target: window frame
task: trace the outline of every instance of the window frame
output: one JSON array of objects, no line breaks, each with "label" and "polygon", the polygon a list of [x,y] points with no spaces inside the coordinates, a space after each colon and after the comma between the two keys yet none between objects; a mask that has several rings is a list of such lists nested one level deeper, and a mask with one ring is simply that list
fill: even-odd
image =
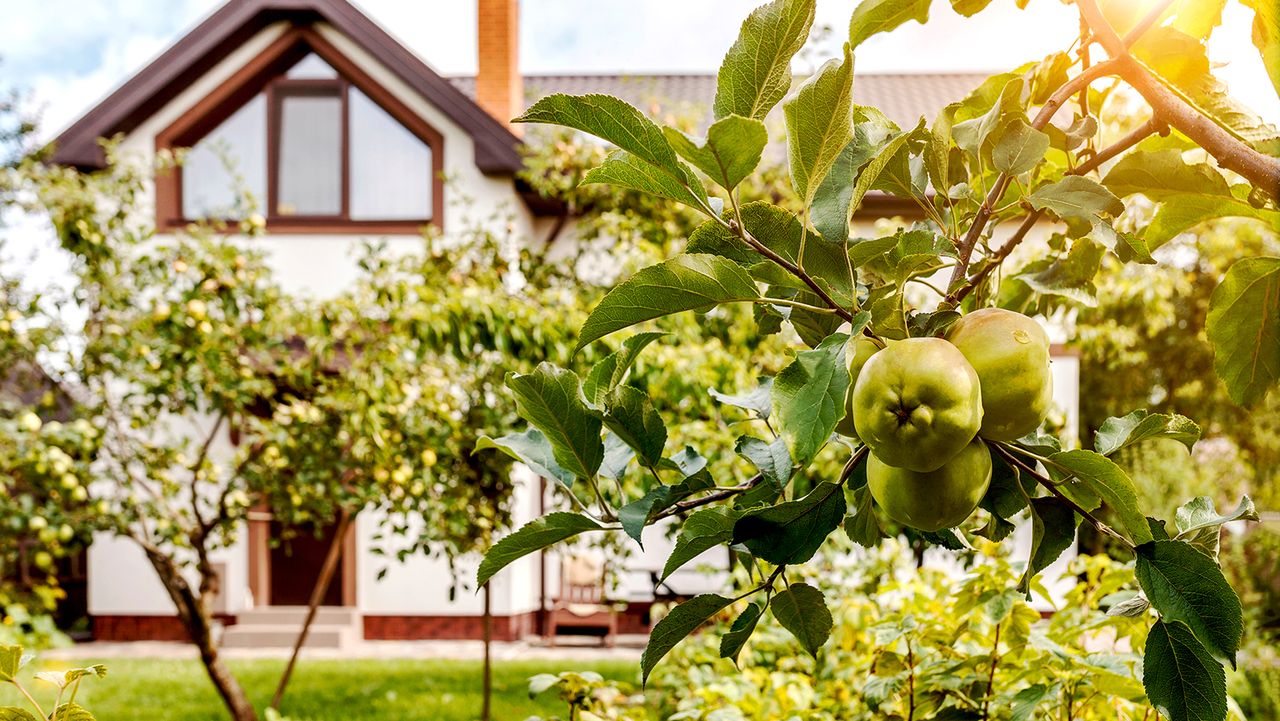
[{"label": "window frame", "polygon": [[[162,153],[193,146],[259,93],[266,93],[267,197],[260,199],[264,205],[267,231],[288,234],[327,234],[354,233],[418,234],[425,225],[443,228],[444,202],[444,143],[442,134],[310,27],[289,30],[156,136],[156,151]],[[350,121],[349,98],[351,88],[357,89],[430,148],[431,156],[431,212],[428,218],[383,220],[350,218]],[[299,94],[331,94],[336,90],[341,101],[342,148],[341,211],[339,215],[277,215],[280,112],[284,97]],[[156,175],[157,229],[174,230],[198,221],[183,217],[181,168]],[[337,78],[287,78],[284,73],[311,52],[333,67]],[[225,224],[227,233],[237,231],[233,224]]]}]

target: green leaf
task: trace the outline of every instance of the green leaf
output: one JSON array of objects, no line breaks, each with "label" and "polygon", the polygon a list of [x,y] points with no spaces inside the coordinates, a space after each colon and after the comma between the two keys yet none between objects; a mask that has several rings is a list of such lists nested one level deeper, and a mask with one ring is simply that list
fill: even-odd
[{"label": "green leaf", "polygon": [[0,707],[0,721],[41,721],[36,716],[26,709],[18,707]]},{"label": "green leaf", "polygon": [[954,11],[962,16],[969,17],[979,12],[984,9],[990,4],[991,0],[951,0],[951,4]]},{"label": "green leaf", "polygon": [[626,533],[642,546],[642,531],[654,515],[697,492],[714,487],[714,482],[705,469],[705,458],[701,464],[694,466],[688,465],[684,466],[686,477],[675,485],[658,485],[650,489],[642,498],[627,504],[620,509],[618,514],[620,523]]},{"label": "green leaf", "polygon": [[1047,699],[1053,697],[1054,689],[1044,684],[1034,684],[1018,692],[1012,699],[1010,721],[1033,721],[1038,706]]},{"label": "green leaf", "polygon": [[1155,151],[1136,151],[1125,154],[1108,172],[1102,182],[1107,189],[1121,197],[1137,194],[1141,194],[1155,201],[1162,201],[1181,194],[1205,195],[1231,197],[1231,192],[1224,175],[1206,163],[1187,163],[1179,150],[1170,149]]},{"label": "green leaf", "polygon": [[512,122],[523,123],[547,123],[578,129],[607,141],[643,161],[663,170],[679,180],[683,176],[682,166],[659,126],[634,107],[615,97],[599,94],[592,94],[577,96],[557,93],[543,97]]},{"label": "green leaf", "polygon": [[885,536],[874,511],[872,495],[865,485],[854,491],[854,512],[846,517],[843,524],[847,534],[852,541],[865,548],[876,548]]},{"label": "green leaf", "polygon": [[628,372],[643,349],[667,333],[661,332],[639,333],[624,340],[621,348],[595,363],[583,381],[583,391],[588,400],[597,405],[602,405],[608,393],[623,382]]},{"label": "green leaf", "polygon": [[636,456],[635,450],[616,434],[611,431],[605,431],[603,440],[604,448],[604,456],[599,470],[599,474],[612,480],[619,481],[625,477],[626,471],[631,462]]},{"label": "green leaf", "polygon": [[1143,684],[1152,705],[1169,721],[1223,721],[1227,714],[1227,699],[1225,673],[1222,666],[1207,651],[1185,625],[1160,620],[1152,628],[1147,639],[1143,661]]},{"label": "green leaf", "polygon": [[896,241],[888,252],[866,264],[869,269],[887,278],[892,279],[899,288],[903,287],[909,279],[934,272],[944,266],[943,257],[956,257],[955,245],[943,237],[926,228],[915,228],[910,230],[899,228],[892,238]]},{"label": "green leaf", "polygon": [[664,128],[664,132],[675,151],[726,190],[732,190],[758,166],[768,140],[768,131],[761,120],[729,114],[708,127],[707,136],[700,144],[674,128]]},{"label": "green leaf", "polygon": [[811,222],[820,234],[828,241],[841,244],[847,241],[853,205],[854,181],[860,168],[875,156],[880,147],[897,132],[897,127],[877,109],[854,105],[853,114],[853,139],[843,148],[826,176],[818,187],[809,210]]},{"label": "green leaf", "polygon": [[807,495],[799,499],[744,513],[735,526],[733,543],[743,543],[754,556],[776,565],[805,563],[814,556],[829,534],[841,524],[846,508],[843,491],[840,485],[825,482],[817,484]]},{"label": "green leaf", "polygon": [[912,132],[901,133],[886,141],[876,152],[874,156],[860,171],[855,182],[850,200],[850,214],[856,213],[861,206],[866,194],[878,180],[889,164],[900,152],[904,152],[907,142],[912,138]]},{"label": "green leaf", "polygon": [[88,710],[76,703],[68,703],[59,705],[54,715],[59,721],[95,721],[94,717]]},{"label": "green leaf", "polygon": [[667,435],[665,424],[655,409],[648,395],[642,391],[631,386],[617,386],[607,397],[603,422],[627,445],[635,450],[642,464],[646,466],[655,466],[662,458]]},{"label": "green leaf", "polygon": [[1280,258],[1261,257],[1244,259],[1234,264],[1211,296],[1206,323],[1207,335],[1214,348],[1215,370],[1226,386],[1229,394],[1236,403],[1248,406],[1260,402],[1280,377]]},{"label": "green leaf", "polygon": [[1026,82],[1021,76],[1014,75],[1006,78],[998,96],[994,96],[992,103],[982,115],[956,123],[951,131],[957,145],[975,156],[989,157],[992,139],[1015,118],[1022,119],[1025,123],[1024,108],[1022,97]]},{"label": "green leaf", "polygon": [[531,427],[522,433],[510,434],[497,438],[482,435],[476,444],[473,454],[488,449],[495,449],[526,465],[539,476],[556,480],[566,486],[571,485],[576,475],[557,464],[551,444],[544,434],[536,428]]},{"label": "green leaf", "polygon": [[578,377],[574,373],[543,361],[531,374],[510,373],[507,377],[507,385],[515,396],[518,414],[545,435],[551,446],[555,460],[563,468],[582,479],[593,478],[603,459],[603,446],[600,435],[602,429],[599,415],[587,407],[582,398]]},{"label": "green leaf", "polygon": [[852,109],[853,59],[850,48],[846,45],[842,62],[833,59],[824,64],[815,74],[803,83],[795,95],[783,104],[788,136],[788,152],[790,171],[796,193],[804,200],[806,207],[811,203],[822,181],[828,174],[842,151],[852,138]]},{"label": "green leaf", "polygon": [[747,392],[734,395],[722,393],[714,389],[708,389],[708,393],[720,403],[751,411],[759,418],[767,420],[772,413],[772,402],[771,398],[773,381],[772,377],[765,376],[760,378],[759,386]]},{"label": "green leaf", "polygon": [[1083,449],[1055,453],[1049,457],[1051,461],[1073,473],[1091,490],[1105,501],[1120,521],[1122,529],[1137,546],[1152,540],[1149,524],[1139,508],[1136,491],[1132,481],[1119,466],[1104,456]]},{"label": "green leaf", "polygon": [[844,413],[845,396],[849,383],[849,377],[844,348],[849,336],[837,332],[828,337],[814,349],[797,353],[795,359],[778,374],[774,380],[772,396],[780,433],[787,443],[796,466],[802,468],[808,464],[827,442]]},{"label": "green leaf", "polygon": [[1165,540],[1143,544],[1137,550],[1136,571],[1139,583],[1152,605],[1165,621],[1175,621],[1186,625],[1212,656],[1235,667],[1235,656],[1243,630],[1241,603],[1213,559],[1183,541]]},{"label": "green leaf", "polygon": [[739,514],[731,507],[714,507],[702,509],[692,514],[684,521],[674,547],[665,564],[659,582],[664,581],[673,573],[687,563],[711,548],[731,542],[735,523]]},{"label": "green leaf", "polygon": [[754,281],[739,265],[717,256],[697,254],[684,254],[641,270],[609,292],[591,312],[581,330],[575,352],[588,344],[613,332],[645,321],[688,310],[708,309],[722,303],[758,300],[759,293]]},{"label": "green leaf", "polygon": [[730,658],[737,667],[740,652],[752,634],[768,603],[766,599],[760,599],[749,604],[734,621],[730,628],[721,638],[720,651],[720,658]]},{"label": "green leaf", "polygon": [[642,679],[645,683],[653,668],[677,644],[696,630],[716,614],[732,603],[732,599],[713,594],[700,594],[676,606],[654,626],[641,659]]},{"label": "green leaf", "polygon": [[1033,291],[1042,295],[1051,295],[1069,298],[1088,307],[1097,306],[1096,289],[1093,279],[1099,271],[1106,251],[1101,245],[1088,238],[1080,238],[1073,242],[1067,255],[1050,261],[1043,260],[1035,261],[1022,269],[1015,277]]},{"label": "green leaf", "polygon": [[681,166],[674,174],[649,163],[625,151],[614,151],[600,166],[587,170],[580,184],[608,184],[670,199],[700,210],[705,207],[705,192],[700,183],[685,166]]},{"label": "green leaf", "polygon": [[22,646],[12,645],[0,645],[0,683],[9,682],[16,678],[17,674],[24,664],[24,650]]},{"label": "green leaf", "polygon": [[794,636],[809,654],[816,657],[818,651],[830,636],[833,624],[833,620],[821,591],[805,583],[792,583],[789,587],[775,595],[770,602],[770,606],[777,621]]},{"label": "green leaf", "polygon": [[580,514],[564,512],[553,512],[527,523],[517,531],[498,540],[486,554],[477,571],[477,586],[481,587],[499,571],[517,559],[588,531],[603,530],[602,526],[592,519]]},{"label": "green leaf", "polygon": [[716,94],[713,105],[716,119],[734,115],[763,120],[768,113],[788,93],[792,78],[790,66],[792,57],[802,48],[808,37],[815,13],[814,0],[775,0],[758,8],[744,21],[737,39],[726,55],[719,70]]},{"label": "green leaf", "polygon": [[1103,455],[1108,456],[1125,447],[1147,439],[1164,438],[1174,440],[1182,444],[1190,451],[1201,436],[1201,428],[1190,419],[1177,414],[1150,414],[1144,409],[1139,409],[1121,417],[1110,417],[1103,422],[1095,434],[1094,443],[1095,451]]},{"label": "green leaf", "polygon": [[854,10],[850,22],[850,45],[856,47],[864,41],[876,34],[891,31],[911,19],[923,24],[928,20],[929,9],[931,0],[862,0]]},{"label": "green leaf", "polygon": [[1177,509],[1175,523],[1179,532],[1175,539],[1187,542],[1216,560],[1218,555],[1222,524],[1240,520],[1259,521],[1260,517],[1250,497],[1245,494],[1231,515],[1222,515],[1217,512],[1213,500],[1207,496],[1197,497]]},{"label": "green leaf", "polygon": [[1004,123],[997,129],[995,143],[991,153],[992,167],[997,171],[1017,176],[1029,171],[1042,160],[1049,147],[1049,135],[1033,128],[1018,114]]},{"label": "green leaf", "polygon": [[1280,7],[1272,0],[1242,0],[1243,4],[1253,9],[1255,14],[1251,35],[1253,43],[1258,49],[1277,94],[1280,94]]},{"label": "green leaf", "polygon": [[788,484],[793,468],[790,455],[784,438],[777,438],[771,444],[752,436],[741,436],[736,440],[735,451],[754,465],[764,480],[779,491]]},{"label": "green leaf", "polygon": [[1205,222],[1226,217],[1237,217],[1259,220],[1273,227],[1280,226],[1280,211],[1263,208],[1256,208],[1245,201],[1235,198],[1196,194],[1170,195],[1158,208],[1142,234],[1143,239],[1151,250],[1155,250],[1180,234],[1188,231]]},{"label": "green leaf", "polygon": [[1117,197],[1097,182],[1081,176],[1067,176],[1056,182],[1039,187],[1027,196],[1027,200],[1037,209],[1049,210],[1064,219],[1074,218],[1090,220],[1103,214],[1118,215],[1123,211],[1123,205]]},{"label": "green leaf", "polygon": [[1031,498],[1032,510],[1032,539],[1031,552],[1026,569],[1019,583],[1018,590],[1029,596],[1031,584],[1036,576],[1060,557],[1062,553],[1075,542],[1077,527],[1076,514],[1068,505],[1054,498]]}]

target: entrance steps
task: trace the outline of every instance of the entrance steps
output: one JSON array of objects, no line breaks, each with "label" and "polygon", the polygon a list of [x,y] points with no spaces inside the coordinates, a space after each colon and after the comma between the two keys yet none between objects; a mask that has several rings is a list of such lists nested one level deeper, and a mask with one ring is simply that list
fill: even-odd
[{"label": "entrance steps", "polygon": [[[308,608],[301,606],[274,606],[258,608],[238,614],[236,623],[225,628],[220,643],[225,648],[291,649],[295,644]],[[350,649],[363,640],[362,617],[357,609],[348,607],[320,607],[312,624],[304,649]]]}]

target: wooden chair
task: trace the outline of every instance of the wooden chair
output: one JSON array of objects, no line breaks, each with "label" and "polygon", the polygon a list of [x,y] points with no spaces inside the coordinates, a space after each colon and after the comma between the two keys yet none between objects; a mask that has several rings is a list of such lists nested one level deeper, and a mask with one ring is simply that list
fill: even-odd
[{"label": "wooden chair", "polygon": [[600,559],[584,556],[567,556],[563,561],[561,570],[559,595],[549,612],[547,633],[549,645],[554,646],[559,628],[600,628],[604,630],[603,645],[610,648],[614,645],[617,632],[617,613],[605,598],[605,587],[606,575],[604,565]]}]

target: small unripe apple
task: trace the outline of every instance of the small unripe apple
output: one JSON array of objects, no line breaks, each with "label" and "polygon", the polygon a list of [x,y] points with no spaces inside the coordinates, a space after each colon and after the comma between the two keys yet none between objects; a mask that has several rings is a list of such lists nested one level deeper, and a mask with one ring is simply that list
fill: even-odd
[{"label": "small unripe apple", "polygon": [[858,377],[863,367],[872,355],[884,348],[884,344],[880,341],[867,336],[859,335],[850,339],[845,348],[845,357],[850,379],[845,399],[845,416],[837,423],[836,432],[847,437],[858,438],[853,418],[854,414],[853,391]]},{"label": "small unripe apple", "polygon": [[976,371],[981,383],[983,419],[979,435],[990,440],[1012,441],[1036,430],[1043,421],[1053,403],[1049,337],[1038,322],[1020,313],[996,308],[988,308],[969,313],[954,323],[947,332],[947,339],[956,346]]},{"label": "small unripe apple", "polygon": [[976,438],[951,460],[933,471],[918,472],[887,465],[872,453],[868,460],[867,472],[868,486],[877,503],[895,521],[923,531],[932,532],[959,525],[974,511],[991,484],[992,468],[990,453],[982,440]]},{"label": "small unripe apple", "polygon": [[858,435],[874,455],[886,464],[915,471],[933,471],[949,461],[973,439],[981,425],[983,412],[978,375],[955,346],[940,338],[911,338],[906,340],[890,341],[885,349],[873,355],[862,368],[854,390],[854,421]]}]

